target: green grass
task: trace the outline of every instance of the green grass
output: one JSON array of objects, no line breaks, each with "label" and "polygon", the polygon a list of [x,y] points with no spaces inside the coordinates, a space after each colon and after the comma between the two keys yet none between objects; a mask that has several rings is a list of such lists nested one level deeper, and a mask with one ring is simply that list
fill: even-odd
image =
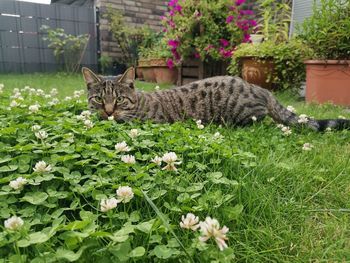
[{"label": "green grass", "polygon": [[[10,90],[28,85],[48,91],[55,86],[60,92],[60,97],[71,96],[74,90],[84,88],[81,76],[45,75],[30,75],[0,75],[0,83],[5,83],[5,91],[0,97],[0,215],[2,221],[14,214],[22,217],[26,224],[21,233],[8,232],[4,228],[0,233],[0,258],[19,262],[20,257],[29,261],[34,258],[39,262],[52,262],[76,259],[80,262],[117,262],[124,261],[137,262],[188,262],[189,258],[173,237],[174,232],[194,262],[208,262],[215,259],[219,262],[348,262],[350,258],[350,131],[318,133],[308,130],[294,130],[287,138],[269,118],[250,127],[242,128],[229,128],[210,125],[199,131],[193,121],[172,124],[132,123],[124,124],[102,121],[93,116],[94,127],[88,130],[74,117],[86,108],[86,103],[65,102],[53,107],[45,107],[46,99],[25,97],[28,106],[37,101],[43,106],[37,114],[29,114],[27,108],[16,108],[8,110]],[[196,214],[203,220],[208,216],[217,218],[221,225],[229,226],[228,239],[229,249],[221,253],[212,241],[205,246],[198,242],[199,233],[180,229],[179,224],[181,216],[189,212]],[[287,91],[276,95],[284,105],[293,105],[299,114],[304,113],[319,118],[334,118],[340,115],[350,118],[349,109],[329,105],[307,105]],[[130,185],[136,194],[130,203],[122,204],[108,214],[99,211],[99,199],[113,196],[120,185]],[[182,162],[178,166],[178,173],[163,171],[148,161],[154,157],[174,150]],[[114,148],[114,144],[124,140],[133,148],[130,153],[136,156],[137,164],[129,167],[122,163]],[[55,167],[52,173],[42,175],[34,174],[32,168],[36,162],[43,159]],[[27,178],[29,183],[20,192],[9,189],[8,182],[20,176]],[[33,124],[40,124],[49,134],[49,138],[43,142],[37,140],[30,129]],[[152,206],[143,195],[142,191],[146,192],[163,216],[159,218]],[[141,130],[140,136],[133,140],[127,134],[132,127]],[[310,151],[302,151],[302,145],[308,141],[315,147]],[[137,83],[138,87],[151,90],[156,84]],[[224,136],[221,140],[213,139],[213,134],[218,131]],[[68,142],[69,133],[74,134],[75,142]],[[37,198],[46,194],[48,198],[41,202]]]}]

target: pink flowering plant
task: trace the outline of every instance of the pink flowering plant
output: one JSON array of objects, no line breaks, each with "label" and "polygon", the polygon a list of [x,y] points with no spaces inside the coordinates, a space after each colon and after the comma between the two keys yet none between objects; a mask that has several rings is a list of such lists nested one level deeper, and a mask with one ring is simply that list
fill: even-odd
[{"label": "pink flowering plant", "polygon": [[213,1],[205,0],[201,1],[195,0],[170,0],[168,3],[169,10],[161,20],[164,26],[165,40],[172,55],[168,60],[168,65],[171,66],[187,58],[199,58],[203,60],[210,57],[216,60],[230,58],[238,44],[250,42],[250,34],[253,33],[257,24],[254,18],[254,13],[250,8],[249,4],[245,4],[246,0],[225,0]]}]

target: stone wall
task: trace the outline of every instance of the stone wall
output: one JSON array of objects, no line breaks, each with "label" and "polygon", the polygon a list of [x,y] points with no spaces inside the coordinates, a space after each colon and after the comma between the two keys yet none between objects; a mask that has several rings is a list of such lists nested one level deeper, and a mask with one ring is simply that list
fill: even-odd
[{"label": "stone wall", "polygon": [[117,61],[120,56],[120,50],[117,45],[113,39],[108,22],[109,21],[102,16],[107,12],[107,6],[120,11],[124,14],[124,18],[127,24],[131,27],[139,27],[144,25],[148,25],[155,30],[160,31],[161,29],[161,17],[167,10],[167,0],[137,0],[133,1],[129,0],[97,0],[96,5],[100,11],[100,43],[101,55],[107,55]]}]

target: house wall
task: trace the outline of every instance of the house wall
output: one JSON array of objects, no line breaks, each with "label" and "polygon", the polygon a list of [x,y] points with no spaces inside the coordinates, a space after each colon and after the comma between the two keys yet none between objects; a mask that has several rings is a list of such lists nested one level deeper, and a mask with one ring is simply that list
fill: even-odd
[{"label": "house wall", "polygon": [[[313,5],[315,1],[313,0],[293,0],[292,16],[292,20],[290,32],[291,36],[294,32],[295,33],[297,25],[302,23],[306,18],[311,16],[313,12]],[[320,4],[320,0],[316,0],[316,4]]]},{"label": "house wall", "polygon": [[101,55],[106,55],[112,58],[117,61],[120,56],[120,50],[116,43],[113,39],[107,19],[102,16],[106,13],[108,7],[118,10],[123,12],[126,23],[131,27],[140,27],[146,25],[148,25],[155,30],[160,31],[161,29],[161,17],[167,10],[166,0],[137,0],[133,1],[129,0],[97,0],[96,5],[100,11],[100,49]]}]

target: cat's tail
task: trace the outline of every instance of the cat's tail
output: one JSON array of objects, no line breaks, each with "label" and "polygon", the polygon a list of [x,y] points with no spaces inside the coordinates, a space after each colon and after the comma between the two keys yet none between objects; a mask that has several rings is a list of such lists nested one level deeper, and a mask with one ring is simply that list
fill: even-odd
[{"label": "cat's tail", "polygon": [[268,100],[268,112],[269,116],[273,118],[277,122],[289,126],[300,126],[304,125],[316,131],[324,131],[328,129],[335,130],[339,130],[350,129],[350,119],[325,119],[319,120],[311,118],[303,114],[302,115],[298,115],[289,110],[280,104],[271,93]]}]

